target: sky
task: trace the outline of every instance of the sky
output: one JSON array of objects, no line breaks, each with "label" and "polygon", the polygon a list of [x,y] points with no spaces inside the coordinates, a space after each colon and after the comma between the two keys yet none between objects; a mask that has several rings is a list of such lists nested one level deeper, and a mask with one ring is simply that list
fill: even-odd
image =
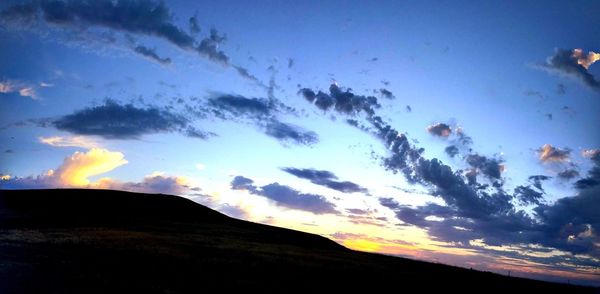
[{"label": "sky", "polygon": [[180,195],[236,218],[319,234],[354,249],[538,279],[600,286],[600,61],[600,2],[550,1],[541,6],[539,1],[184,1],[123,0],[107,1],[42,0],[38,1],[2,1],[0,9],[0,189],[71,188],[111,189]]}]

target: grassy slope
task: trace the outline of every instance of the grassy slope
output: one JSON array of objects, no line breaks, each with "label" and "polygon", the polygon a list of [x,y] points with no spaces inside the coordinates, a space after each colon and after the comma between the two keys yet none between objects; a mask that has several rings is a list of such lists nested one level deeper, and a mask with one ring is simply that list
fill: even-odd
[{"label": "grassy slope", "polygon": [[139,293],[197,293],[206,290],[243,290],[256,289],[271,292],[329,290],[364,290],[391,289],[395,292],[413,292],[408,289],[449,290],[455,289],[465,292],[485,292],[492,290],[558,291],[568,293],[593,293],[595,289],[514,278],[442,265],[349,250],[328,239],[315,235],[233,219],[188,200],[173,196],[139,194],[115,191],[81,190],[35,190],[31,191],[0,191],[0,293],[112,293],[116,292]]}]

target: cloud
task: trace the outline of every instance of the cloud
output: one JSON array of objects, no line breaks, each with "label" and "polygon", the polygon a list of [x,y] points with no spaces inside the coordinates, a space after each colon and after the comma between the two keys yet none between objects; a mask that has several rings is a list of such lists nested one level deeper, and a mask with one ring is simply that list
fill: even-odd
[{"label": "cloud", "polygon": [[[589,213],[597,206],[600,198],[591,196],[591,189],[598,189],[595,176],[600,176],[600,168],[590,171],[590,176],[581,186],[581,192],[575,196],[561,199],[554,204],[543,204],[539,194],[531,194],[529,190],[524,188],[514,194],[504,191],[501,183],[488,190],[487,186],[472,185],[464,181],[469,179],[463,173],[454,171],[436,158],[428,159],[422,157],[423,149],[413,146],[405,135],[397,131],[376,114],[374,109],[355,108],[355,112],[342,111],[332,107],[334,103],[322,103],[325,107],[316,103],[318,94],[309,89],[303,89],[300,93],[310,102],[322,110],[335,110],[340,113],[352,115],[355,127],[372,134],[381,141],[390,154],[382,159],[382,166],[395,173],[400,171],[410,184],[421,184],[430,189],[431,194],[442,199],[445,205],[430,203],[416,207],[402,205],[390,198],[380,198],[380,204],[394,211],[397,218],[407,224],[425,228],[432,239],[450,243],[454,246],[470,247],[471,240],[480,240],[488,246],[496,246],[522,244],[539,244],[543,247],[555,248],[574,253],[589,253],[598,255],[596,245],[598,241],[588,242],[598,229],[596,214]],[[500,160],[472,154],[471,165],[485,172],[491,179],[500,178]],[[546,147],[541,150],[544,159],[564,160],[569,152]],[[514,199],[535,204],[534,210],[542,221],[515,207]],[[564,229],[569,227],[580,210],[583,218],[576,221],[580,224],[574,233],[564,237]],[[569,209],[569,218],[560,218],[560,215],[549,212]],[[363,125],[355,119],[357,112],[364,113],[367,124]],[[534,176],[530,180],[534,188],[546,178]],[[330,96],[319,92],[324,101],[331,101]],[[586,201],[589,205],[570,205]],[[584,243],[577,240],[583,237],[588,238]],[[579,243],[575,247],[571,242]]]},{"label": "cloud", "polygon": [[552,205],[541,205],[534,210],[543,224],[544,239],[553,247],[567,250],[574,253],[585,253],[595,256],[600,256],[600,249],[597,245],[600,241],[600,236],[597,234],[600,229],[600,200],[600,186],[595,186],[581,191],[578,195],[559,199]]},{"label": "cloud", "polygon": [[52,121],[52,125],[58,129],[81,135],[97,135],[109,139],[136,139],[143,135],[156,133],[177,131],[190,136],[205,138],[207,137],[197,136],[201,132],[190,127],[188,119],[180,115],[172,113],[166,110],[151,106],[144,108],[139,108],[131,104],[121,104],[113,100],[106,100],[103,105],[89,107],[61,117]]},{"label": "cloud", "polygon": [[86,152],[75,152],[72,156],[65,158],[62,164],[52,175],[60,179],[60,182],[68,186],[82,186],[90,184],[89,177],[105,173],[127,163],[122,153],[118,152],[112,152],[105,149],[94,148]]},{"label": "cloud", "polygon": [[352,94],[351,89],[343,90],[336,84],[332,84],[329,88],[329,94],[320,91],[317,93],[310,89],[306,88],[301,89],[299,92],[305,99],[320,109],[326,111],[333,107],[334,110],[340,113],[348,115],[354,115],[360,112],[365,112],[371,115],[374,115],[376,109],[381,107],[377,100],[377,98],[372,96],[365,96]]},{"label": "cloud", "polygon": [[543,175],[531,175],[533,176],[529,176],[528,179],[531,183],[532,181],[532,185],[538,189],[543,191],[542,184],[542,182],[551,179],[551,177]]},{"label": "cloud", "polygon": [[582,156],[586,158],[592,159],[592,160],[596,161],[600,160],[600,149],[587,149],[582,151]]},{"label": "cloud", "polygon": [[444,123],[437,123],[427,127],[427,131],[431,134],[436,136],[445,137],[445,138],[449,137],[452,132],[452,130],[449,125],[448,125]]},{"label": "cloud", "polygon": [[65,29],[70,29],[78,31],[90,26],[95,26],[131,34],[136,34],[161,38],[186,51],[192,51],[215,62],[225,65],[229,65],[229,58],[223,51],[219,50],[219,45],[226,40],[225,36],[220,34],[214,29],[210,30],[210,35],[203,39],[198,40],[175,25],[173,21],[173,16],[170,10],[163,1],[141,0],[103,0],[87,1],[65,0],[44,0],[11,6],[0,12],[3,20],[19,24],[40,21]]},{"label": "cloud", "polygon": [[338,214],[334,204],[330,202],[323,196],[315,194],[308,194],[302,193],[288,186],[282,185],[278,183],[272,183],[259,187],[254,185],[254,181],[248,178],[241,176],[236,176],[231,183],[231,188],[234,190],[246,190],[255,195],[259,195],[274,201],[276,205],[286,208],[307,211],[316,214]]},{"label": "cloud", "polygon": [[395,98],[394,94],[390,91],[384,88],[382,88],[378,91],[381,93],[382,97],[389,99],[395,99]]},{"label": "cloud", "polygon": [[201,30],[200,26],[198,23],[197,15],[193,15],[195,16],[190,17],[188,21],[189,25],[189,29],[192,34],[198,34]]},{"label": "cloud", "polygon": [[17,93],[23,97],[28,97],[33,99],[37,99],[38,97],[34,86],[28,84],[24,82],[13,80],[4,80],[0,82],[0,93],[5,94]]},{"label": "cloud", "polygon": [[580,175],[578,171],[574,169],[565,169],[557,174],[557,175],[560,179],[569,180],[570,180],[579,176]]},{"label": "cloud", "polygon": [[548,71],[564,75],[578,80],[592,89],[600,92],[600,82],[588,71],[588,67],[596,61],[598,57],[598,53],[591,52],[586,56],[581,49],[566,50],[557,48],[554,55],[550,56],[544,64],[537,65],[537,67]]},{"label": "cloud", "polygon": [[84,187],[90,184],[89,178],[93,176],[103,174],[127,163],[122,153],[110,151],[105,149],[93,148],[86,152],[76,152],[72,155],[64,159],[63,163],[55,170],[49,170],[45,173],[41,175],[22,178],[15,177],[7,181],[2,181],[3,188],[15,189],[26,188],[40,188],[63,187]]},{"label": "cloud", "polygon": [[600,53],[592,52],[594,51],[589,51],[587,55],[584,53],[582,49],[573,49],[572,57],[576,59],[577,63],[583,67],[587,70],[595,62],[600,60]]},{"label": "cloud", "polygon": [[477,169],[478,172],[480,172],[489,178],[493,180],[500,179],[502,173],[504,169],[504,165],[502,164],[502,160],[493,158],[490,158],[476,154],[469,154],[465,159],[470,166]]},{"label": "cloud", "polygon": [[222,95],[208,99],[208,104],[209,112],[222,119],[235,121],[245,119],[256,126],[267,135],[278,140],[283,144],[292,143],[299,145],[311,145],[316,144],[319,140],[318,136],[315,132],[287,123],[280,121],[276,116],[281,113],[287,113],[293,110],[276,100],[260,98],[249,98],[237,95]]},{"label": "cloud", "polygon": [[165,65],[167,65],[171,63],[171,59],[167,57],[168,58],[163,58],[158,55],[155,50],[156,49],[149,48],[142,45],[138,45],[134,47],[134,51],[139,54],[150,59],[151,60],[159,63]]},{"label": "cloud", "polygon": [[144,177],[142,181],[138,182],[123,182],[104,177],[93,183],[90,179],[91,177],[103,174],[113,170],[118,167],[128,163],[125,159],[123,153],[97,148],[93,148],[85,152],[76,152],[70,156],[65,158],[62,164],[56,169],[51,169],[40,175],[24,177],[15,177],[7,175],[3,175],[0,180],[0,188],[5,189],[24,189],[47,188],[68,188],[75,187],[80,188],[109,189],[148,193],[158,193],[178,195],[184,194],[191,189],[186,178],[178,176],[168,176],[158,172],[152,174]]},{"label": "cloud", "polygon": [[236,116],[264,117],[272,114],[276,111],[275,106],[270,104],[268,100],[257,98],[248,98],[237,95],[224,95],[208,99],[209,106],[213,106],[213,112],[218,116],[226,114],[231,114]]},{"label": "cloud", "polygon": [[73,136],[67,137],[59,136],[43,137],[43,136],[38,138],[39,142],[48,145],[55,147],[76,147],[89,149],[93,148],[98,147],[99,144],[91,138],[83,136]]},{"label": "cloud", "polygon": [[272,120],[268,122],[265,128],[265,134],[278,140],[282,142],[291,142],[298,145],[313,145],[319,141],[318,136],[315,132],[305,130],[297,126],[281,122],[277,120]]},{"label": "cloud", "polygon": [[540,161],[545,162],[566,162],[570,160],[570,156],[571,150],[567,149],[561,149],[553,146],[549,144],[546,144],[541,147],[537,149],[539,156]]},{"label": "cloud", "polygon": [[592,150],[584,150],[583,153],[584,156],[590,158],[594,164],[592,168],[587,172],[587,177],[579,180],[575,182],[575,187],[578,189],[583,190],[598,186],[600,185],[600,152],[597,148]]},{"label": "cloud", "polygon": [[178,176],[168,176],[160,172],[156,172],[152,174],[145,176],[141,182],[122,182],[110,179],[111,178],[103,178],[92,184],[90,187],[100,189],[109,189],[145,193],[157,193],[173,195],[182,195],[189,191],[188,181],[186,178]]},{"label": "cloud", "polygon": [[541,200],[543,199],[543,193],[535,190],[530,187],[526,186],[517,186],[515,189],[515,195],[516,197],[521,203],[526,204],[534,204],[539,205]]},{"label": "cloud", "polygon": [[337,181],[338,178],[332,172],[324,170],[308,169],[301,169],[289,167],[282,168],[282,170],[299,178],[308,180],[314,184],[324,186],[337,191],[345,193],[353,193],[355,192],[368,193],[368,190],[364,188],[359,185],[349,181]]},{"label": "cloud", "polygon": [[459,154],[459,149],[454,145],[450,145],[445,148],[445,152],[451,157],[453,158],[457,155]]}]

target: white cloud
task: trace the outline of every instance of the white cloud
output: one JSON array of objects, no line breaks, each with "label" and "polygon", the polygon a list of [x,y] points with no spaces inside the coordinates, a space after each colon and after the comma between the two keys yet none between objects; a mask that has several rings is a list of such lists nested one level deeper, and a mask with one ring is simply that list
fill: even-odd
[{"label": "white cloud", "polygon": [[89,137],[81,136],[72,136],[68,137],[56,136],[52,136],[50,137],[40,137],[38,138],[41,143],[56,147],[79,147],[88,149],[97,148],[99,144],[93,139]]},{"label": "white cloud", "polygon": [[0,82],[0,93],[8,94],[11,93],[19,93],[19,95],[25,97],[29,97],[33,99],[37,99],[38,97],[34,87],[23,82],[14,80],[5,80]]}]

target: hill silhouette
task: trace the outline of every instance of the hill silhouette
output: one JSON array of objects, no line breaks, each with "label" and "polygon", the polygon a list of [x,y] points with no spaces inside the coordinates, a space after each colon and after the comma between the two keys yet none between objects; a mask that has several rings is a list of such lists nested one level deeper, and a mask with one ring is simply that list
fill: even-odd
[{"label": "hill silhouette", "polygon": [[26,190],[14,191],[0,190],[0,293],[197,293],[233,290],[237,291],[286,292],[314,292],[355,290],[438,291],[484,292],[491,291],[555,291],[567,293],[595,293],[595,288],[545,282],[506,276],[396,257],[353,251],[322,236],[234,219],[182,197],[106,190],[57,189],[53,190]]}]

